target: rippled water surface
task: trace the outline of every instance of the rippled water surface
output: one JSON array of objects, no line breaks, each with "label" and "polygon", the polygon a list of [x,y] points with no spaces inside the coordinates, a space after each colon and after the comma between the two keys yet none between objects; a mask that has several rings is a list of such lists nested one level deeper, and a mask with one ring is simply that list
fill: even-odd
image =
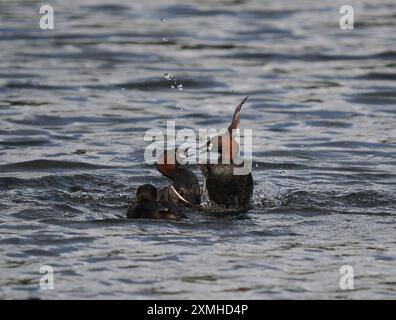
[{"label": "rippled water surface", "polygon": [[[339,1],[261,1],[257,0],[187,1],[139,1],[74,0],[70,1],[50,1],[55,10],[55,31],[39,29],[39,5],[37,1],[0,1],[0,298],[103,298],[152,299],[211,298],[238,299],[311,298],[396,298],[396,292],[396,3],[392,0],[368,1],[348,1],[355,8],[355,30],[339,29]],[[225,214],[218,211],[188,212],[188,220],[177,222],[127,220],[123,218],[133,193],[143,183],[166,185],[168,181],[143,160],[145,130],[155,127],[164,128],[167,120],[176,120],[177,128],[222,128],[228,123],[234,107],[245,94],[251,96],[243,109],[241,127],[253,129],[255,191],[252,208],[246,213]],[[40,265],[52,265],[55,271],[55,290],[39,289]],[[353,265],[355,291],[342,291],[339,286],[341,265]]]}]

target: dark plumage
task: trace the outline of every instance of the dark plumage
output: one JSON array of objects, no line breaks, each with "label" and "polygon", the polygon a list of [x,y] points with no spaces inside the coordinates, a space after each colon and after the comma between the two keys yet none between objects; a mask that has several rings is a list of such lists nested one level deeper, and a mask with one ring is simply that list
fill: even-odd
[{"label": "dark plumage", "polygon": [[152,184],[146,184],[141,186],[137,189],[136,196],[134,200],[134,204],[129,207],[127,213],[127,218],[142,219],[179,219],[185,217],[177,207],[170,203],[158,201],[158,191]]},{"label": "dark plumage", "polygon": [[232,134],[232,130],[239,129],[241,107],[247,99],[247,96],[236,108],[230,125],[226,134],[214,137],[207,142],[207,151],[215,150],[219,156],[218,164],[213,164],[207,163],[200,166],[205,181],[204,187],[208,194],[210,200],[225,206],[248,207],[253,193],[253,178],[250,171],[245,175],[235,175],[234,169],[236,169],[244,166],[244,162],[236,165],[235,160],[239,152],[239,146]]},{"label": "dark plumage", "polygon": [[212,165],[207,165],[200,167],[205,180],[205,186],[210,200],[218,204],[224,205],[227,207],[233,206],[238,207],[248,207],[253,193],[253,178],[251,173],[244,175],[234,175],[233,170],[238,166],[233,164],[216,164]]},{"label": "dark plumage", "polygon": [[172,185],[163,188],[159,190],[159,195],[158,197],[160,201],[167,201],[172,202],[178,205],[191,206],[198,206],[201,202],[201,192],[199,183],[194,173],[190,170],[181,166],[176,160],[176,150],[168,150],[161,157],[157,164],[157,170],[172,181]]}]

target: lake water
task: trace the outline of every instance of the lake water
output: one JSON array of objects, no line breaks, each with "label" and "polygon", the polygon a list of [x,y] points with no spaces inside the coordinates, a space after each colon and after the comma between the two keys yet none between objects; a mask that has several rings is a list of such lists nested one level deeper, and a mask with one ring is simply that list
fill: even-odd
[{"label": "lake water", "polygon": [[[380,298],[396,298],[396,3],[392,0],[368,1],[349,1],[355,12],[355,30],[340,30],[339,23],[341,1],[261,1],[257,0],[185,1],[177,0],[153,1],[58,0],[50,2],[55,11],[55,30],[39,29],[40,5],[37,1],[0,1],[0,298],[83,299],[245,299]],[[255,191],[251,209],[245,213],[226,214],[213,210],[188,213],[189,219],[179,222],[126,220],[122,218],[137,187],[145,182],[161,186],[169,183],[153,166],[144,163],[144,133],[151,128],[165,128],[167,120],[176,120],[177,128],[223,128],[228,124],[234,108],[245,95],[251,96],[243,109],[241,127],[253,130]],[[55,289],[40,290],[41,265],[51,265],[55,273]],[[349,264],[354,270],[354,290],[340,290],[340,268]],[[165,73],[171,74],[173,80],[166,80]]]}]

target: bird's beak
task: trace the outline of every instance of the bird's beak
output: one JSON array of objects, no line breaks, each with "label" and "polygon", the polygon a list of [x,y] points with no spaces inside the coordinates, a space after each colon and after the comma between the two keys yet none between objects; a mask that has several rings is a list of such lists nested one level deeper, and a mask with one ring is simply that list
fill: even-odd
[{"label": "bird's beak", "polygon": [[209,163],[209,159],[211,159],[211,163],[215,163],[213,159],[218,159],[219,155],[219,154],[214,152],[210,152],[210,150],[208,150],[208,145],[206,140],[205,142],[198,145],[192,146],[188,146],[183,152],[179,152],[179,156],[183,161],[184,163],[197,164],[205,164]]},{"label": "bird's beak", "polygon": [[183,162],[180,164],[201,164],[200,159],[202,158],[203,159],[207,151],[206,150],[206,146],[207,145],[203,144],[198,146],[196,145],[192,146],[188,146],[188,147],[181,151],[179,149],[178,154],[179,160]]},{"label": "bird's beak", "polygon": [[180,158],[185,164],[190,163],[188,164],[193,164],[197,163],[197,154],[199,154],[199,152],[197,152],[197,150],[196,146],[188,146],[185,150],[178,153],[178,154]]}]

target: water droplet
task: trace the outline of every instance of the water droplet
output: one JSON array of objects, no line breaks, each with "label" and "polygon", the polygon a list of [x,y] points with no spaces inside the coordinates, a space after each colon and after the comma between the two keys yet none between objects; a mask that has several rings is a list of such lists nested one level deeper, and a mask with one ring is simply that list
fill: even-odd
[{"label": "water droplet", "polygon": [[178,104],[177,103],[177,108],[180,112],[181,111],[184,109],[182,105]]},{"label": "water droplet", "polygon": [[167,37],[163,37],[162,40],[164,42],[168,42],[169,41]]},{"label": "water droplet", "polygon": [[280,174],[285,175],[286,174],[285,170],[282,170],[280,173]]},{"label": "water droplet", "polygon": [[123,87],[120,89],[123,91],[125,91],[125,88]]},{"label": "water droplet", "polygon": [[165,19],[161,18],[160,21],[164,23],[165,21]]},{"label": "water droplet", "polygon": [[183,89],[183,83],[182,85],[181,83],[177,85],[177,89],[180,91],[184,90]]},{"label": "water droplet", "polygon": [[164,75],[163,75],[165,79],[170,80],[172,80],[172,75],[169,73],[164,73]]}]

